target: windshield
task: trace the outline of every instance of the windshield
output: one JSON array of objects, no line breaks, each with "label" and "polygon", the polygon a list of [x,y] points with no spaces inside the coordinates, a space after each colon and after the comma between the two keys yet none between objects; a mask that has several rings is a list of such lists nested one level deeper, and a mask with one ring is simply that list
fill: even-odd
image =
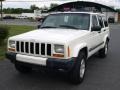
[{"label": "windshield", "polygon": [[65,13],[61,14],[52,14],[47,17],[41,26],[41,28],[65,28],[74,29],[89,30],[90,22],[90,15],[89,14],[79,13]]}]

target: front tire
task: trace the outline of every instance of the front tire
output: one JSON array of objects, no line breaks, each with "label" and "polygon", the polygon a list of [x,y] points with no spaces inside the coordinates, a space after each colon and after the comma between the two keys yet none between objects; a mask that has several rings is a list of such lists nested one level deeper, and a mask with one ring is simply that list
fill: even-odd
[{"label": "front tire", "polygon": [[99,55],[101,58],[105,58],[107,56],[108,52],[108,41],[106,41],[104,48],[103,48],[99,51]]},{"label": "front tire", "polygon": [[73,69],[70,73],[70,81],[75,84],[78,84],[82,82],[84,78],[86,69],[86,65],[85,60],[86,62],[86,57],[84,52],[80,52],[80,53],[76,61],[75,65]]},{"label": "front tire", "polygon": [[25,66],[17,62],[16,61],[15,66],[16,70],[21,73],[26,74],[31,72],[32,70],[32,68],[30,67]]}]

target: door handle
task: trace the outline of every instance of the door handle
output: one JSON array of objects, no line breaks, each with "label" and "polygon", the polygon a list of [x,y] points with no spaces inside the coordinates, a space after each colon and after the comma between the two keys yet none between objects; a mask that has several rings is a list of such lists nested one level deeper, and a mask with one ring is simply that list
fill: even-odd
[{"label": "door handle", "polygon": [[98,31],[98,33],[101,33],[101,31]]},{"label": "door handle", "polygon": [[106,29],[103,30],[106,31]]}]

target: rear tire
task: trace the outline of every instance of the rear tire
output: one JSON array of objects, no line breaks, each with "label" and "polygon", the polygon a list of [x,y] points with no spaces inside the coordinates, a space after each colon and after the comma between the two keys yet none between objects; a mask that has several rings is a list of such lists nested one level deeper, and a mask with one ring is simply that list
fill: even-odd
[{"label": "rear tire", "polygon": [[70,70],[69,77],[71,82],[75,84],[78,84],[82,82],[84,78],[85,74],[86,66],[85,60],[86,62],[86,57],[84,52],[80,52],[80,53],[75,63],[75,65],[73,69],[72,70],[71,72]]},{"label": "rear tire", "polygon": [[18,72],[26,74],[31,72],[32,70],[32,68],[30,67],[25,66],[17,62],[15,63],[15,67]]},{"label": "rear tire", "polygon": [[107,56],[108,52],[108,41],[106,41],[104,48],[102,48],[99,52],[99,57],[104,58]]}]

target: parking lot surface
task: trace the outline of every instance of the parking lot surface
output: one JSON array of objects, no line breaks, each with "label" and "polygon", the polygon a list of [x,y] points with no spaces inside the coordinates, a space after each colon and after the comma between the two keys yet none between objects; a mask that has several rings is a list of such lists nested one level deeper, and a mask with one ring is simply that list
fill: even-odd
[{"label": "parking lot surface", "polygon": [[6,20],[0,21],[0,24],[5,25],[23,25],[32,26],[36,26],[40,24],[40,22],[35,21],[31,21],[27,19],[10,19],[12,20],[8,19],[4,19]]},{"label": "parking lot surface", "polygon": [[75,85],[68,83],[67,78],[66,80],[67,75],[63,73],[57,72],[48,72],[38,71],[40,70],[35,71],[30,74],[26,75],[19,74],[14,68],[14,65],[9,62],[8,60],[0,61],[0,90],[120,90],[120,24],[113,24],[115,25],[110,25],[111,34],[111,38],[109,46],[109,52],[108,56],[104,59],[102,59],[96,56],[91,57],[88,61],[87,64],[87,70],[85,78],[82,84],[78,85]]}]

